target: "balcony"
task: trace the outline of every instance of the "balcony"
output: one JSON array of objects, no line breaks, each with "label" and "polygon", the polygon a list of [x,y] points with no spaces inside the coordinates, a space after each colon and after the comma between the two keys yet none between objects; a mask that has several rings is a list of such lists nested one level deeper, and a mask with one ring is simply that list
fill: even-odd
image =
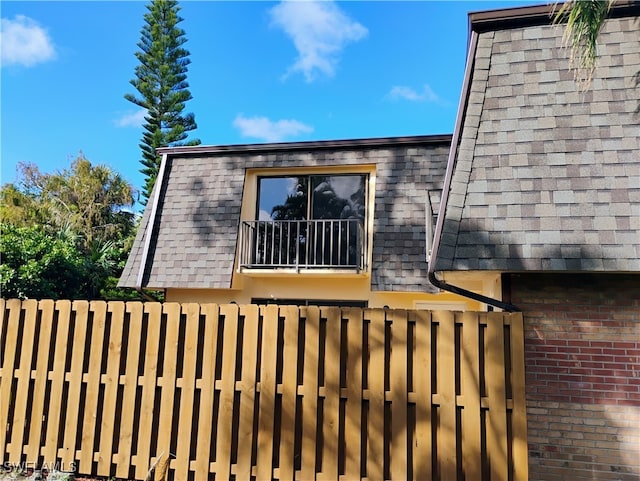
[{"label": "balcony", "polygon": [[239,268],[244,269],[306,269],[336,269],[360,272],[366,269],[366,236],[361,221],[352,219],[344,220],[298,220],[242,221],[240,233],[240,257]]}]

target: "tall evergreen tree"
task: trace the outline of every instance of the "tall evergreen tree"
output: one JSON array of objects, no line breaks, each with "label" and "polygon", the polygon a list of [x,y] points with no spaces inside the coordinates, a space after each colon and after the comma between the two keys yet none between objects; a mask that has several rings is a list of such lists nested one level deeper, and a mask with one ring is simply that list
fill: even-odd
[{"label": "tall evergreen tree", "polygon": [[185,31],[177,26],[183,19],[178,15],[180,8],[176,0],[152,0],[147,6],[148,11],[144,16],[145,23],[141,31],[141,41],[137,44],[140,50],[135,54],[140,63],[135,69],[135,78],[129,82],[137,89],[140,96],[126,94],[124,98],[147,110],[140,147],[142,152],[141,162],[144,167],[140,170],[146,177],[143,192],[145,200],[149,198],[158,173],[161,158],[155,151],[160,147],[180,145],[197,145],[201,143],[197,138],[186,142],[188,132],[197,128],[193,113],[183,113],[186,102],[192,98],[186,78],[189,63],[189,51],[182,47],[186,41]]}]

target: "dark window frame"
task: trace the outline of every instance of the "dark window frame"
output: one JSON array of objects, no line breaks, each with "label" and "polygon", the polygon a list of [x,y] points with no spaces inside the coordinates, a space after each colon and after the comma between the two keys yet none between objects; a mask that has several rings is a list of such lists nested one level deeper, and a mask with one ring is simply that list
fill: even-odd
[{"label": "dark window frame", "polygon": [[[306,215],[301,219],[296,218],[296,220],[309,220],[322,219],[323,217],[314,216],[314,186],[313,179],[323,177],[361,177],[364,189],[362,195],[362,201],[364,205],[364,212],[361,217],[366,233],[367,220],[369,213],[369,194],[370,174],[361,172],[331,172],[329,173],[312,173],[290,174],[266,175],[259,175],[257,178],[257,191],[255,211],[255,219],[260,220],[262,192],[262,180],[277,179],[293,179],[306,178],[306,193],[302,195],[306,197]],[[339,220],[342,217],[332,217]],[[273,215],[273,211],[268,214]],[[330,217],[325,218],[330,219]]]},{"label": "dark window frame", "polygon": [[344,307],[368,308],[368,300],[336,300],[314,299],[295,299],[261,298],[252,298],[250,303],[261,305],[287,305],[308,306]]}]

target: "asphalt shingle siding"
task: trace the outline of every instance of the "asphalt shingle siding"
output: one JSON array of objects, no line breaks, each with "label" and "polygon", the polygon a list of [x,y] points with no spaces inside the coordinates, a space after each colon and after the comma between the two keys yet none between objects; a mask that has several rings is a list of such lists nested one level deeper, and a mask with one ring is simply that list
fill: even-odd
[{"label": "asphalt shingle siding", "polygon": [[[435,143],[430,137],[416,137],[413,142],[394,144],[392,138],[387,145],[371,146],[355,141],[348,147],[331,149],[317,148],[289,150],[285,148],[261,153],[241,152],[218,152],[184,156],[176,154],[169,157],[164,191],[161,195],[154,236],[152,240],[143,286],[153,288],[231,288],[246,169],[374,164],[376,168],[373,256],[371,277],[373,290],[400,291],[428,291],[425,255],[425,208],[427,195],[431,196],[434,212],[437,211],[449,149],[448,137]],[[140,265],[144,232],[149,216],[149,204],[128,263],[121,278],[120,285],[134,288]]]},{"label": "asphalt shingle siding", "polygon": [[640,271],[640,115],[636,111],[640,106],[640,86],[635,86],[634,77],[640,70],[640,38],[637,18],[608,19],[600,36],[599,63],[589,91],[580,92],[568,67],[567,51],[561,48],[563,26],[546,25],[491,31],[479,34],[469,98],[436,268],[442,270]]}]

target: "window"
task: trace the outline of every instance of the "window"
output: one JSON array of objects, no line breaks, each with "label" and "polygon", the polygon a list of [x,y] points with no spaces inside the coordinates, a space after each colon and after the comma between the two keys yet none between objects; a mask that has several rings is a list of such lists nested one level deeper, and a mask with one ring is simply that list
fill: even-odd
[{"label": "window", "polygon": [[368,305],[368,301],[364,300],[334,300],[300,299],[284,299],[262,298],[253,298],[251,301],[252,304],[267,305],[286,305],[309,306],[320,306],[355,307],[366,308]]},{"label": "window", "polygon": [[343,268],[364,269],[366,233],[365,229],[368,176],[364,174],[324,174],[258,178],[258,200],[256,221],[243,223],[241,267],[298,268]]},{"label": "window", "polygon": [[365,213],[367,176],[360,174],[347,174],[343,175],[320,175],[276,177],[259,177],[258,214],[258,220],[284,220],[357,219],[364,223]]}]

